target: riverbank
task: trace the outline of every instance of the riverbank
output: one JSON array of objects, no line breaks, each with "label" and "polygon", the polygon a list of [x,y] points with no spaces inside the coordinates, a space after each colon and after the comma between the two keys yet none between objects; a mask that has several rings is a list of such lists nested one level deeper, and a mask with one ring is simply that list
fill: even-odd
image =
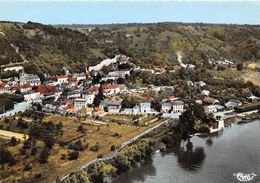
[{"label": "riverbank", "polygon": [[[257,174],[260,170],[260,165],[258,153],[260,150],[260,146],[259,142],[251,139],[258,139],[259,136],[260,120],[254,120],[253,122],[242,124],[233,124],[231,128],[226,128],[222,131],[216,133],[203,136],[195,136],[188,141],[184,141],[180,144],[172,148],[168,148],[166,153],[157,153],[152,156],[152,159],[144,163],[140,166],[131,170],[116,178],[112,179],[112,183],[155,183],[159,182],[166,183],[174,181],[174,183],[219,183],[219,182],[223,183],[238,182],[237,178],[232,174],[240,172],[244,174],[252,173],[253,172]],[[256,176],[251,182],[256,183],[260,182],[260,176]]]},{"label": "riverbank", "polygon": [[[173,147],[181,142],[181,131],[177,125],[174,125],[170,127],[162,127],[158,129],[152,133],[147,135],[129,146],[125,147],[117,156],[110,160],[95,163],[90,166],[89,167],[78,172],[73,173],[69,176],[65,178],[62,182],[67,183],[71,182],[71,181],[79,178],[81,179],[79,175],[88,175],[88,181],[97,182],[107,181],[113,177],[119,176],[124,173],[130,170],[134,167],[138,167],[142,163],[150,159],[155,152],[159,150],[161,151],[165,151],[169,148]],[[255,113],[250,115],[241,117],[241,119],[247,118],[248,119],[259,119],[260,117],[259,113]],[[243,123],[241,122],[235,122],[238,123]]]}]

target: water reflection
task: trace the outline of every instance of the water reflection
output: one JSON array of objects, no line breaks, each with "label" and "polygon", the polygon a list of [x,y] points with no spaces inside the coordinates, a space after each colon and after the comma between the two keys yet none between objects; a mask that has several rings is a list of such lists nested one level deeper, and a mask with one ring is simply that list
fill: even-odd
[{"label": "water reflection", "polygon": [[[121,175],[122,178],[122,175],[126,180],[131,178],[132,182],[144,182],[146,177],[149,176],[155,176],[156,174],[156,169],[154,165],[153,161],[152,159],[142,164],[141,163],[141,167],[137,167],[133,168],[130,172],[127,172]],[[120,178],[120,177],[118,177],[119,179],[118,181],[116,177],[113,181],[114,182],[119,182],[121,183]],[[135,176],[132,176],[133,175]]]},{"label": "water reflection", "polygon": [[175,155],[177,156],[177,159],[180,166],[186,170],[188,170],[194,172],[198,171],[202,166],[206,155],[204,151],[203,147],[195,147],[194,149],[193,143],[190,141],[189,141],[183,146],[176,147]]}]

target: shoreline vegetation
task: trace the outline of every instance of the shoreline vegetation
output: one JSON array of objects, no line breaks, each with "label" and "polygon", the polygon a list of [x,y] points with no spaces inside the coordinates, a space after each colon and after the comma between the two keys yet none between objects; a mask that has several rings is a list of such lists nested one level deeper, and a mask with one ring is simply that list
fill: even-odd
[{"label": "shoreline vegetation", "polygon": [[[98,183],[102,182],[106,182],[110,180],[114,177],[119,176],[123,173],[128,171],[132,168],[139,166],[142,163],[150,159],[151,159],[152,155],[158,151],[165,152],[169,148],[173,147],[180,143],[183,138],[182,130],[179,124],[173,124],[169,127],[161,127],[152,133],[140,139],[134,143],[129,146],[125,147],[116,157],[110,160],[98,162],[93,164],[87,168],[72,173],[62,181],[57,178],[56,183],[73,183],[82,182],[86,183],[91,182]],[[260,113],[255,113],[246,116],[233,119],[229,119],[225,120],[225,127],[231,126],[231,124],[239,124],[251,122],[255,120],[260,119]],[[208,132],[203,134],[209,134]]]}]

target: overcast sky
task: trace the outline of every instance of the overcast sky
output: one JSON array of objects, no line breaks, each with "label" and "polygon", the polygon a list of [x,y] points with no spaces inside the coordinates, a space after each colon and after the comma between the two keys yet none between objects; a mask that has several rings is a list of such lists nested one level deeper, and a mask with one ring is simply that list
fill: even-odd
[{"label": "overcast sky", "polygon": [[31,21],[49,24],[98,24],[121,23],[139,23],[162,22],[195,22],[212,23],[255,24],[260,24],[260,1],[220,1],[216,2],[208,1],[141,1],[134,0],[128,1],[113,1],[109,0],[103,1],[56,1],[39,1],[35,0],[27,1],[23,0],[17,1],[0,0],[0,20],[16,21],[23,22]]}]

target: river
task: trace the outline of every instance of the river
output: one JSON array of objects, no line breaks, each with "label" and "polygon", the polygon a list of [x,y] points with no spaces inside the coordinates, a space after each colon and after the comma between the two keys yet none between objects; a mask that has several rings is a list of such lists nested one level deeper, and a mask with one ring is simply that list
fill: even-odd
[{"label": "river", "polygon": [[256,120],[252,122],[241,124],[233,124],[232,127],[225,128],[224,130],[217,133],[202,137],[195,136],[188,142],[183,142],[177,147],[170,149],[165,153],[160,153],[154,154],[151,161],[147,161],[139,167],[127,172],[112,180],[112,183],[181,183],[238,183],[237,177],[232,174],[240,172],[246,174],[253,173],[258,174],[248,183],[260,183],[260,120]]}]

